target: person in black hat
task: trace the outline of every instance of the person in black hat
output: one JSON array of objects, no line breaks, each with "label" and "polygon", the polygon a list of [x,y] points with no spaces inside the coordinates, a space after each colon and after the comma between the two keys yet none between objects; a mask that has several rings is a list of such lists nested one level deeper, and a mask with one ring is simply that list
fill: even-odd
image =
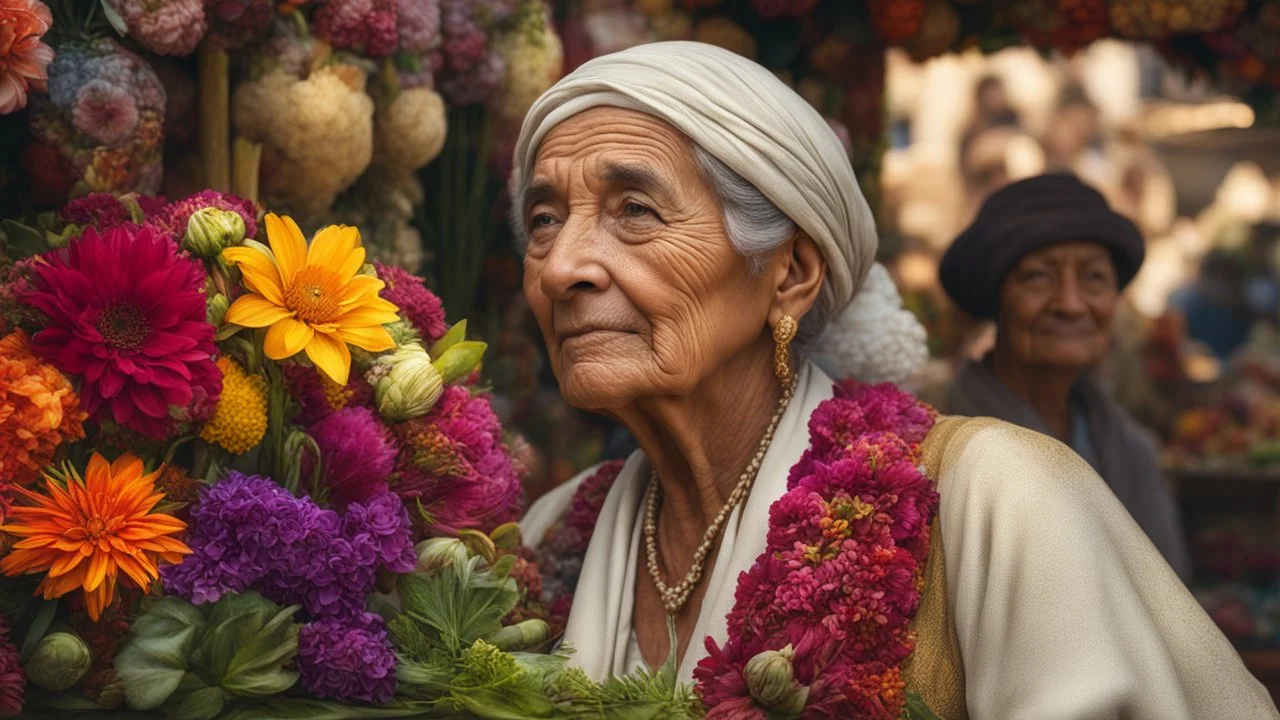
[{"label": "person in black hat", "polygon": [[943,287],[960,308],[975,319],[993,320],[998,330],[994,349],[979,362],[967,362],[959,371],[948,393],[947,412],[958,415],[996,417],[1051,436],[1069,445],[1099,473],[1179,575],[1187,579],[1191,565],[1176,507],[1161,471],[1154,436],[1100,389],[1091,374],[1110,348],[1110,327],[1123,290],[1136,274],[1144,259],[1144,241],[1134,223],[1111,210],[1103,196],[1070,174],[1048,174],[1012,183],[989,197],[970,226],[955,241],[942,260],[939,274]]}]

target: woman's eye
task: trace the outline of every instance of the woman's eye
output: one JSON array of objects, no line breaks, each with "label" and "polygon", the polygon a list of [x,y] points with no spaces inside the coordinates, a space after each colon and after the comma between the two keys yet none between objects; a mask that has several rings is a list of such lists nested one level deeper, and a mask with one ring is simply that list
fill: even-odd
[{"label": "woman's eye", "polygon": [[628,217],[637,218],[649,215],[651,212],[646,206],[633,202],[628,202],[624,207],[624,212]]},{"label": "woman's eye", "polygon": [[531,229],[536,229],[548,227],[555,223],[555,218],[548,213],[540,213],[535,215],[531,218],[530,225]]}]

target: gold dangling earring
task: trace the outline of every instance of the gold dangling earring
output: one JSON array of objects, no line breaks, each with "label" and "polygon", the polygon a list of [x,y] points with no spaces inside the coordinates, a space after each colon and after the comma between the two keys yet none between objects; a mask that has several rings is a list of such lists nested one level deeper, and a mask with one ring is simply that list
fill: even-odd
[{"label": "gold dangling earring", "polygon": [[793,370],[791,366],[789,346],[797,333],[797,323],[790,315],[783,315],[773,330],[773,337],[776,343],[775,352],[775,372],[784,389],[790,387],[794,377]]}]

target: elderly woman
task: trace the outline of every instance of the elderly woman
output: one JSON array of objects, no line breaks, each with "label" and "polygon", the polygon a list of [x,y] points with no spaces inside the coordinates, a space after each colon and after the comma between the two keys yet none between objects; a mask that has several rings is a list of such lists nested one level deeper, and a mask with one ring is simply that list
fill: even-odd
[{"label": "elderly woman", "polygon": [[1189,557],[1174,501],[1161,473],[1156,445],[1150,433],[1101,390],[1090,374],[1108,352],[1111,326],[1123,289],[1136,274],[1145,256],[1143,239],[1133,223],[1111,210],[1103,197],[1070,174],[1051,174],[1015,182],[988,197],[971,226],[958,237],[943,258],[939,279],[953,300],[973,318],[996,320],[996,347],[980,362],[969,362],[960,369],[949,392],[947,411],[957,415],[995,417],[1055,438],[1070,446],[1095,469],[1182,578],[1190,575]]},{"label": "elderly woman", "polygon": [[1053,439],[993,420],[942,419],[891,385],[837,384],[791,346],[810,343],[818,356],[851,359],[867,377],[901,375],[899,354],[917,352],[919,328],[901,324],[885,294],[883,268],[872,270],[877,242],[872,217],[837,138],[821,116],[766,69],[726,51],[694,43],[656,43],[589,61],[542,96],[527,116],[515,151],[514,215],[525,244],[525,291],[547,342],[551,362],[568,403],[621,420],[641,447],[628,461],[593,470],[538,501],[522,524],[526,539],[544,554],[548,591],[572,594],[563,641],[576,649],[572,661],[596,680],[671,663],[718,717],[811,717],[897,718],[909,696],[945,718],[1254,718],[1275,716],[1273,703],[1092,468]]}]

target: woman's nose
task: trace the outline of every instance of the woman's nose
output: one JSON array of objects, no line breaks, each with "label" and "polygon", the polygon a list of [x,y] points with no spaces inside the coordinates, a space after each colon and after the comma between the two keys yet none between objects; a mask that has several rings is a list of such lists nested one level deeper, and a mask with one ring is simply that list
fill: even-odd
[{"label": "woman's nose", "polygon": [[555,300],[566,300],[578,292],[601,291],[609,286],[609,275],[603,263],[600,230],[592,223],[571,218],[560,230],[543,262],[541,281],[545,294]]},{"label": "woman's nose", "polygon": [[1074,273],[1068,273],[1063,275],[1058,287],[1054,304],[1054,310],[1064,315],[1075,316],[1088,312],[1088,307],[1084,301],[1084,297],[1078,279]]}]

